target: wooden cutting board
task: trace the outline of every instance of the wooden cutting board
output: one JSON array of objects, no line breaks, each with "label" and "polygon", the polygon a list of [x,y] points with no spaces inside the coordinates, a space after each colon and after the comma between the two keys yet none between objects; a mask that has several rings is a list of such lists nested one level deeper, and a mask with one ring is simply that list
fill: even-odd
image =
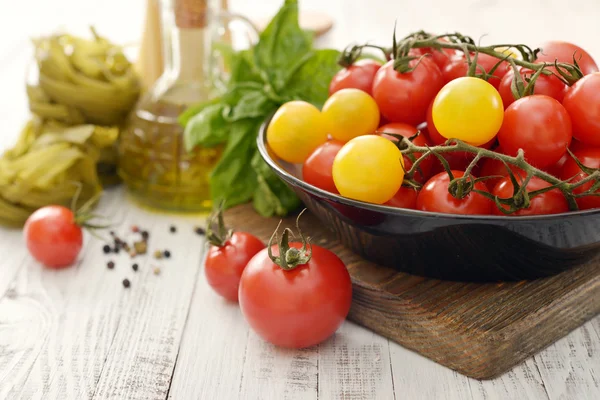
[{"label": "wooden cutting board", "polygon": [[[302,217],[301,226],[304,232],[312,237],[312,242],[332,250],[346,263],[353,282],[353,303],[348,318],[380,334],[441,364],[473,378],[488,379],[503,373],[552,343],[600,312],[600,259],[550,278],[529,281],[489,284],[443,281],[410,275],[376,265],[361,258],[342,246],[332,233],[314,216],[308,212]],[[255,213],[249,204],[228,210],[225,215],[226,223],[233,228],[252,232],[266,242],[280,220],[262,218]],[[282,226],[294,227],[295,216],[284,219]]]}]

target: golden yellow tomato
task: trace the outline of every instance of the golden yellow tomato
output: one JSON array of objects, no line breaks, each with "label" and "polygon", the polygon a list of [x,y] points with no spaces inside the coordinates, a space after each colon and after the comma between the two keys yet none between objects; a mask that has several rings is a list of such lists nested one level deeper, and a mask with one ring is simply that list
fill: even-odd
[{"label": "golden yellow tomato", "polygon": [[473,77],[463,77],[454,80],[445,85],[436,96],[432,108],[432,116],[434,125],[442,136],[448,139],[458,139],[476,146],[481,145],[491,140],[499,131],[503,121],[504,109],[501,97],[497,90],[489,83],[482,79]]},{"label": "golden yellow tomato", "polygon": [[380,113],[376,102],[370,95],[361,90],[357,89],[348,88],[336,92],[327,100],[323,107],[322,112],[328,131],[334,139],[344,142],[347,142],[355,137],[374,133],[379,125]]},{"label": "golden yellow tomato", "polygon": [[366,135],[352,139],[342,147],[334,159],[332,170],[333,179],[336,187],[340,194],[345,197],[370,203],[383,204],[392,198],[399,189],[404,178],[403,159],[400,151],[393,142],[380,136],[372,135]]},{"label": "golden yellow tomato", "polygon": [[269,124],[266,134],[267,143],[276,155],[283,160],[292,163],[302,163],[320,145],[327,141],[327,133],[321,112],[314,106],[309,103],[302,101],[292,101],[282,105],[275,114]]}]

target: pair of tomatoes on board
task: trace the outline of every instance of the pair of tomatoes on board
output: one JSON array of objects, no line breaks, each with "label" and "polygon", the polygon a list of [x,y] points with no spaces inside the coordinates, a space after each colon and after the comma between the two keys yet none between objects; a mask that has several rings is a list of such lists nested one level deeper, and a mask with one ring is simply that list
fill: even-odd
[{"label": "pair of tomatoes on board", "polygon": [[342,323],[349,312],[352,295],[352,286],[349,274],[344,264],[334,253],[320,246],[303,243],[287,243],[287,235],[282,235],[282,240],[268,248],[259,238],[247,232],[232,232],[224,228],[221,214],[221,231],[216,235],[207,230],[210,246],[205,263],[205,275],[209,284],[219,295],[232,302],[239,302],[242,313],[253,330],[266,341],[282,347],[301,348],[313,346],[325,340],[333,334]]},{"label": "pair of tomatoes on board", "polygon": [[[361,60],[339,72],[330,83],[330,97],[321,110],[302,102],[285,103],[275,115],[267,132],[267,141],[277,156],[288,162],[303,163],[303,178],[307,183],[351,199],[398,207],[458,214],[504,214],[490,197],[509,200],[515,193],[506,165],[495,158],[482,158],[467,178],[478,191],[488,192],[488,197],[474,191],[459,199],[448,190],[451,179],[440,163],[433,155],[422,161],[413,179],[423,185],[419,190],[405,184],[404,176],[420,153],[403,157],[394,142],[398,139],[385,133],[412,138],[419,131],[412,143],[421,147],[442,145],[449,139],[458,139],[469,144],[512,156],[523,150],[525,159],[530,165],[573,183],[588,176],[567,153],[568,148],[589,168],[600,168],[600,74],[592,57],[581,48],[567,42],[550,42],[541,46],[543,50],[536,62],[559,62],[572,63],[575,58],[584,76],[570,87],[555,75],[540,75],[535,82],[533,94],[519,99],[514,98],[511,88],[515,76],[512,67],[505,60],[489,75],[500,59],[481,53],[477,55],[477,73],[482,77],[467,77],[468,65],[464,56],[452,50],[413,49],[414,55],[432,54],[410,62],[411,72],[401,73],[395,70],[393,60],[383,65],[373,60]],[[529,207],[521,209],[510,215],[552,214],[569,211],[567,200],[557,188],[532,197]],[[475,155],[464,152],[443,153],[452,171],[453,178],[461,178]],[[600,207],[600,197],[591,195],[576,198],[580,209]],[[528,193],[551,186],[547,181],[534,177],[525,185]],[[526,83],[535,71],[522,68],[517,71]],[[525,174],[514,166],[509,166],[517,181],[524,180]],[[573,190],[576,195],[592,187],[590,182]],[[477,177],[492,177],[486,180],[474,182]]]}]

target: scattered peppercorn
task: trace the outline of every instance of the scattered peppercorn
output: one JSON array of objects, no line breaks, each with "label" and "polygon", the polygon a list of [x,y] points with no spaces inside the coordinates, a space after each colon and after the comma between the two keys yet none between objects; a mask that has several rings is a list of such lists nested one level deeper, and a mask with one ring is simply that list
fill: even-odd
[{"label": "scattered peppercorn", "polygon": [[199,235],[205,235],[205,229],[204,229],[201,227],[196,227],[195,229],[195,233]]},{"label": "scattered peppercorn", "polygon": [[130,246],[126,243],[125,242],[122,246],[123,249],[127,252],[129,252],[131,250]]},{"label": "scattered peppercorn", "polygon": [[154,257],[157,259],[159,259],[163,258],[163,252],[159,250],[156,250],[154,253]]},{"label": "scattered peppercorn", "polygon": [[169,250],[165,250],[163,253],[163,256],[166,258],[170,258],[171,254]]},{"label": "scattered peppercorn", "polygon": [[175,233],[177,230],[177,228],[173,225],[171,226],[170,227],[170,231],[171,233]]},{"label": "scattered peppercorn", "polygon": [[138,242],[134,242],[134,249],[136,253],[137,254],[146,254],[147,250],[147,243],[144,241],[136,241]]},{"label": "scattered peppercorn", "polygon": [[138,264],[136,263],[135,262],[132,266],[133,271],[138,271]]},{"label": "scattered peppercorn", "polygon": [[122,283],[125,288],[129,288],[130,286],[131,285],[129,280],[128,279],[124,279],[122,282]]},{"label": "scattered peppercorn", "polygon": [[116,246],[113,251],[115,252],[113,253],[119,254],[120,251],[120,247],[118,246]]},{"label": "scattered peppercorn", "polygon": [[135,233],[139,232],[139,227],[137,225],[133,225],[131,228],[131,231]]},{"label": "scattered peppercorn", "polygon": [[141,232],[141,235],[144,240],[148,240],[149,236],[149,232],[144,230],[144,231]]},{"label": "scattered peppercorn", "polygon": [[109,245],[104,245],[103,247],[103,251],[106,255],[107,254],[111,252],[111,249]]},{"label": "scattered peppercorn", "polygon": [[110,231],[110,235],[113,236],[115,236],[115,232],[114,231]]},{"label": "scattered peppercorn", "polygon": [[154,267],[153,272],[155,275],[159,275],[161,273],[161,269],[158,267]]},{"label": "scattered peppercorn", "polygon": [[108,269],[114,269],[115,265],[116,264],[112,261],[109,261],[107,264]]}]

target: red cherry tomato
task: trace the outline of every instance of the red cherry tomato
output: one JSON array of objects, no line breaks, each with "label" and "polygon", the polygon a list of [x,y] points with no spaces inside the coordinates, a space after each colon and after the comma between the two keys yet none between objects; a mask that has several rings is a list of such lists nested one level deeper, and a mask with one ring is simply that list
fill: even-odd
[{"label": "red cherry tomato", "polygon": [[501,147],[509,155],[516,155],[519,149],[523,149],[527,161],[540,168],[551,166],[560,160],[570,143],[572,138],[571,118],[563,106],[556,100],[550,97],[542,95],[532,95],[517,100],[506,109],[502,126],[498,134],[498,139]]},{"label": "red cherry tomato", "polygon": [[[317,245],[312,245],[312,257],[309,262],[290,270],[284,270],[270,259],[266,249],[257,254],[247,265],[241,279],[239,291],[239,300],[242,313],[253,330],[265,340],[275,345],[290,348],[303,348],[315,345],[330,337],[342,323],[349,312],[352,295],[352,286],[350,277],[343,262],[332,252]],[[290,243],[291,247],[301,248],[300,243]],[[273,253],[278,254],[278,247],[273,245]]]},{"label": "red cherry tomato", "polygon": [[34,212],[27,220],[24,227],[24,236],[28,250],[35,259],[47,267],[52,268],[61,268],[66,267],[74,263],[82,247],[83,241],[83,236],[81,227],[76,224],[74,215],[72,211],[62,206],[53,205],[43,207]]},{"label": "red cherry tomato", "polygon": [[329,93],[330,97],[334,93],[342,89],[351,88],[359,89],[371,95],[373,82],[375,75],[381,66],[379,62],[369,59],[363,59],[355,62],[352,66],[344,68],[338,72],[333,77],[329,87]]},{"label": "red cherry tomato", "polygon": [[378,105],[381,112],[385,118],[391,122],[403,122],[416,126],[425,120],[427,107],[444,84],[441,72],[435,63],[427,58],[423,58],[417,66],[417,60],[411,61],[410,65],[415,68],[412,72],[400,73],[394,70],[394,60],[390,61],[380,68],[375,77],[373,84],[373,96]]},{"label": "red cherry tomato", "polygon": [[[392,136],[387,135],[383,132],[401,135],[408,138],[414,136],[418,129],[411,125],[402,123],[389,123],[378,128],[376,132],[385,137],[395,142],[398,140]],[[415,179],[419,182],[425,182],[430,176],[434,161],[433,157],[428,157],[422,161],[419,166],[420,171],[415,174]],[[421,133],[412,141],[415,145],[423,147],[428,146],[429,144],[425,136]],[[413,163],[409,157],[405,155],[404,157],[404,167],[407,172],[412,167]],[[415,159],[418,159],[423,153],[414,153]]]},{"label": "red cherry tomato", "polygon": [[563,105],[571,116],[573,127],[573,134],[575,138],[585,144],[593,146],[600,146],[600,73],[595,73],[584,77],[578,81],[568,89],[563,100]]},{"label": "red cherry tomato", "polygon": [[584,75],[590,74],[598,71],[598,66],[590,55],[590,54],[578,46],[571,43],[560,41],[549,41],[539,46],[542,50],[538,55],[536,62],[540,63],[541,62],[554,63],[555,61],[573,64],[574,56],[580,68]]},{"label": "red cherry tomato", "polygon": [[[563,180],[570,180],[569,183],[576,183],[589,176],[581,170],[575,161],[571,156],[568,156],[560,173],[559,177]],[[591,168],[600,168],[600,148],[587,148],[578,150],[573,153],[584,166]],[[576,198],[577,205],[581,210],[587,209],[600,208],[600,196],[593,196],[593,195]],[[594,182],[591,181],[578,187],[573,190],[573,194],[580,194],[590,189]]]},{"label": "red cherry tomato", "polygon": [[265,248],[264,243],[256,237],[248,233],[240,232],[234,232],[230,239],[221,246],[211,245],[205,263],[205,275],[208,283],[217,293],[229,301],[238,302],[238,290],[241,276],[246,266],[252,257]]},{"label": "red cherry tomato", "polygon": [[407,209],[416,209],[416,200],[419,192],[413,188],[402,186],[398,191],[394,196],[394,197],[384,204],[388,206]]},{"label": "red cherry tomato", "polygon": [[[484,181],[490,192],[494,189],[498,182],[504,177],[509,175],[508,170],[505,164],[501,161],[497,159],[491,158],[485,158],[479,169],[478,174],[479,177],[488,177],[495,176],[495,178],[491,178]],[[521,169],[511,164],[507,164],[510,169],[516,174],[519,173],[523,173]],[[498,148],[494,151],[501,154],[504,154],[501,148]]]},{"label": "red cherry tomato", "polygon": [[[530,199],[530,207],[519,210],[509,215],[514,216],[538,215],[564,213],[569,210],[567,201],[559,189],[553,189],[549,191],[538,195]],[[492,193],[500,199],[507,199],[513,196],[514,192],[514,187],[510,178],[507,176],[499,181]],[[551,186],[548,182],[533,176],[527,185],[526,190],[530,192],[542,189]],[[506,215],[495,206],[493,210],[496,215]],[[524,180],[520,174],[515,175],[518,181],[522,182]],[[504,209],[509,209],[509,205],[503,205]]]},{"label": "red cherry tomato", "polygon": [[[460,56],[455,58],[444,67],[442,71],[443,76],[446,83],[461,77],[467,76],[468,70],[468,64],[464,56]],[[489,73],[492,69],[500,60],[489,55],[480,53],[477,60],[478,67],[477,68],[477,74]],[[499,66],[489,78],[488,82],[496,88],[499,87],[502,77],[506,74],[508,70],[504,64],[504,63]]]},{"label": "red cherry tomato", "polygon": [[[458,199],[451,195],[448,189],[450,181],[449,175],[444,171],[432,177],[422,188],[417,197],[416,209],[426,211],[455,214],[488,215],[492,213],[493,202],[489,199],[479,193],[471,192],[461,199]],[[486,192],[488,191],[486,185],[482,182],[477,182],[474,186],[475,189]],[[464,172],[453,170],[454,178],[459,178],[464,176]]]},{"label": "red cherry tomato", "polygon": [[[419,49],[415,49],[422,55],[428,55],[440,69],[443,69],[452,59],[456,57],[457,52],[452,49],[447,49],[443,48],[438,50],[430,48],[423,48]],[[439,41],[448,43],[448,40],[444,38],[440,38]]]},{"label": "red cherry tomato", "polygon": [[324,190],[337,194],[338,192],[335,186],[332,175],[332,169],[333,161],[339,150],[343,147],[344,143],[335,140],[331,140],[318,147],[307,159],[303,165],[302,170],[303,178],[305,182]]},{"label": "red cherry tomato", "polygon": [[[534,86],[534,94],[546,95],[555,99],[560,102],[563,100],[567,86],[554,75],[545,75],[541,74],[536,80]],[[505,109],[516,100],[514,97],[511,90],[511,86],[514,76],[514,71],[511,69],[501,80],[498,90],[502,98]],[[529,79],[534,73],[534,71],[526,69],[521,69],[520,74],[523,78],[525,86],[527,83],[526,79]]]}]

